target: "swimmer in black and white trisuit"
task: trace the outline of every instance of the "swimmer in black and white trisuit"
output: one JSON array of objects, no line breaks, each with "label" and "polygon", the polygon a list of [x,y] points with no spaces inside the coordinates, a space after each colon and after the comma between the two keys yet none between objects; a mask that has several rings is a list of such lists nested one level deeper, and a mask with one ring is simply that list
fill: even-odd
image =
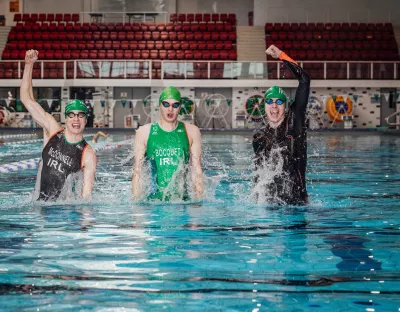
[{"label": "swimmer in black and white trisuit", "polygon": [[81,100],[75,100],[68,103],[65,110],[65,122],[67,128],[63,129],[53,116],[45,112],[41,106],[34,100],[32,89],[32,74],[33,66],[38,57],[38,52],[35,50],[30,50],[26,52],[24,73],[20,90],[20,96],[21,100],[36,122],[42,126],[44,130],[44,147],[42,153],[42,158],[39,166],[37,186],[38,190],[38,194],[36,199],[45,201],[58,199],[63,190],[67,180],[73,173],[83,172],[82,197],[89,197],[92,191],[97,163],[96,155],[94,151],[83,138],[83,134],[87,120],[87,107]]},{"label": "swimmer in black and white trisuit", "polygon": [[[310,89],[310,77],[296,62],[275,46],[271,45],[267,50],[266,53],[277,59],[278,58],[284,62],[292,72],[299,82],[296,92],[295,100],[290,106],[287,113],[285,114],[285,104],[287,101],[287,96],[282,88],[274,86],[267,90],[264,97],[265,103],[265,108],[268,119],[267,125],[255,133],[253,137],[253,147],[255,154],[255,163],[256,169],[261,169],[265,166],[271,165],[276,165],[283,160],[282,171],[279,175],[275,176],[273,183],[269,183],[265,188],[265,194],[255,194],[259,197],[263,195],[269,198],[273,198],[273,202],[282,204],[295,205],[302,205],[307,203],[307,194],[305,176],[307,161],[306,111]],[[256,175],[255,182],[259,182],[262,178]]]}]

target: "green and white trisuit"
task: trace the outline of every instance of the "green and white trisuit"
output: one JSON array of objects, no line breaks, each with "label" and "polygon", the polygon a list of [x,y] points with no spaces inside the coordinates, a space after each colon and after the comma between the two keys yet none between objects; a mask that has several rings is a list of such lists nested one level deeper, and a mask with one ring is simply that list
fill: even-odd
[{"label": "green and white trisuit", "polygon": [[[150,133],[148,138],[145,156],[150,162],[152,169],[152,175],[155,180],[154,187],[150,196],[151,200],[152,198],[169,201],[172,198],[181,197],[180,199],[188,199],[185,179],[187,175],[188,164],[190,157],[190,147],[185,125],[183,122],[178,122],[177,127],[171,131],[166,131],[161,128],[157,122],[151,125]],[[184,190],[183,195],[180,189],[183,184]],[[169,185],[172,180],[174,185]]]}]

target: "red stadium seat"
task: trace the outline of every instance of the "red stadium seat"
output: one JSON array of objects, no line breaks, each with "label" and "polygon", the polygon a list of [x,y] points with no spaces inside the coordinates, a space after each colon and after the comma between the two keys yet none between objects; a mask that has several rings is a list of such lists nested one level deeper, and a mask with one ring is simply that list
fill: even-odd
[{"label": "red stadium seat", "polygon": [[48,13],[47,16],[47,20],[48,22],[52,22],[55,21],[55,15],[51,13]]},{"label": "red stadium seat", "polygon": [[14,14],[13,22],[14,20],[14,22],[18,22],[22,21],[22,15],[18,13],[16,14]]},{"label": "red stadium seat", "polygon": [[38,20],[38,14],[34,13],[33,12],[30,16],[30,22],[37,22]]},{"label": "red stadium seat", "polygon": [[291,23],[290,28],[291,31],[295,32],[299,31],[299,24],[297,23]]},{"label": "red stadium seat", "polygon": [[287,32],[291,30],[291,27],[289,23],[282,23],[282,31]]},{"label": "red stadium seat", "polygon": [[117,35],[117,40],[122,41],[126,40],[126,33],[124,32],[118,32]]},{"label": "red stadium seat", "polygon": [[68,22],[72,21],[72,17],[71,14],[67,13],[65,13],[62,20],[66,22]]},{"label": "red stadium seat", "polygon": [[22,16],[22,21],[25,22],[29,22],[30,20],[30,14],[25,14],[25,12]]},{"label": "red stadium seat", "polygon": [[198,41],[190,41],[189,46],[190,49],[193,50],[197,50],[198,48]]},{"label": "red stadium seat", "polygon": [[133,50],[137,50],[139,47],[138,41],[130,41],[129,44],[129,49]]},{"label": "red stadium seat", "polygon": [[[143,40],[144,36],[143,32],[138,32],[134,33],[134,37],[135,39],[133,40],[141,41],[139,40]],[[127,39],[130,40],[132,40],[128,37],[129,35],[129,34],[128,32]]]},{"label": "red stadium seat", "polygon": [[235,50],[231,50],[230,52],[229,50],[229,56],[228,56],[230,60],[237,60],[237,54]]},{"label": "red stadium seat", "polygon": [[282,24],[280,23],[274,23],[274,27],[273,25],[274,29],[274,31],[278,32],[281,31],[282,31]]},{"label": "red stadium seat", "polygon": [[112,42],[110,41],[104,41],[103,45],[104,49],[109,50],[113,49],[112,48]]},{"label": "red stadium seat", "polygon": [[180,13],[179,15],[178,13],[178,21],[181,22],[185,22],[186,20],[186,14],[184,14]]},{"label": "red stadium seat", "polygon": [[77,13],[75,13],[71,15],[71,18],[72,22],[79,22],[80,18],[79,19],[79,14]]},{"label": "red stadium seat", "polygon": [[216,41],[218,41],[220,39],[220,35],[219,32],[213,32],[211,36],[211,40]]},{"label": "red stadium seat", "polygon": [[110,32],[110,38],[109,36],[110,40],[117,40],[118,38],[118,33],[113,31],[114,32]]},{"label": "red stadium seat", "polygon": [[[132,31],[132,26],[129,24],[123,24],[123,29],[121,29],[125,32],[129,32]],[[116,30],[118,31],[117,28]]]},{"label": "red stadium seat", "polygon": [[133,55],[132,57],[132,51],[128,50],[124,50],[123,55],[125,60],[126,59],[132,59]]},{"label": "red stadium seat", "polygon": [[128,41],[121,41],[120,46],[121,49],[123,50],[127,50],[129,49],[129,45]]},{"label": "red stadium seat", "polygon": [[186,20],[189,22],[194,22],[194,14],[187,14],[186,16]]},{"label": "red stadium seat", "polygon": [[208,32],[212,32],[216,30],[216,24],[213,22],[209,23],[207,25],[207,30]]}]

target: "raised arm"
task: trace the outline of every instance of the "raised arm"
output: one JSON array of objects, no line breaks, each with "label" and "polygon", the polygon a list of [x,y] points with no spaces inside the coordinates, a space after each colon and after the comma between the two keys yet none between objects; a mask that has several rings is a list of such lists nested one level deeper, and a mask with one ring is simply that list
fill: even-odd
[{"label": "raised arm", "polygon": [[149,129],[148,125],[146,125],[137,130],[134,142],[134,163],[132,179],[132,199],[137,201],[140,197],[140,181],[142,174],[143,164],[145,155],[147,138],[148,137]]},{"label": "raised arm", "polygon": [[100,136],[105,137],[103,138],[108,138],[109,136],[109,134],[105,134],[104,132],[100,131],[98,131],[95,135],[92,140],[93,143],[97,143],[98,140]]},{"label": "raised arm", "polygon": [[290,105],[290,110],[294,113],[295,121],[295,130],[299,133],[303,131],[306,127],[305,122],[306,116],[306,112],[310,90],[310,77],[307,72],[304,71],[303,68],[298,65],[297,62],[292,59],[287,55],[275,46],[271,45],[266,52],[275,58],[278,58],[284,62],[288,67],[294,75],[299,82],[298,87],[296,91],[295,100],[291,106]]},{"label": "raised arm", "polygon": [[84,173],[83,180],[82,197],[85,198],[90,197],[92,193],[93,186],[95,181],[95,176],[97,164],[97,159],[96,154],[93,149],[89,146],[87,145],[84,153],[83,160],[83,171]]},{"label": "raised arm", "polygon": [[191,158],[191,164],[192,182],[194,189],[194,194],[196,199],[201,199],[203,192],[203,178],[201,165],[202,143],[201,134],[199,128],[192,125],[188,125],[189,135],[191,138],[192,143],[190,148]]},{"label": "raised arm", "polygon": [[32,76],[33,66],[38,57],[38,52],[35,50],[30,50],[26,52],[25,61],[25,66],[21,85],[20,92],[20,98],[22,102],[32,116],[35,121],[43,127],[47,135],[50,136],[55,133],[61,130],[62,128],[54,118],[54,117],[49,114],[35,101],[33,97],[32,86]]}]

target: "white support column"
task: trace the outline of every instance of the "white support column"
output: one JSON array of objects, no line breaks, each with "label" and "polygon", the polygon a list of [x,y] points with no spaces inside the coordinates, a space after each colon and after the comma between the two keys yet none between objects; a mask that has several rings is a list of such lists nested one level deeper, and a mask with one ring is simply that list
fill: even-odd
[{"label": "white support column", "polygon": [[152,60],[150,61],[149,62],[149,78],[151,81],[152,77],[152,74],[153,60]]},{"label": "white support column", "polygon": [[279,62],[275,63],[277,64],[277,79],[280,79],[280,69]]},{"label": "white support column", "polygon": [[371,72],[371,81],[373,78],[373,67],[374,63],[372,61],[370,66]]}]

